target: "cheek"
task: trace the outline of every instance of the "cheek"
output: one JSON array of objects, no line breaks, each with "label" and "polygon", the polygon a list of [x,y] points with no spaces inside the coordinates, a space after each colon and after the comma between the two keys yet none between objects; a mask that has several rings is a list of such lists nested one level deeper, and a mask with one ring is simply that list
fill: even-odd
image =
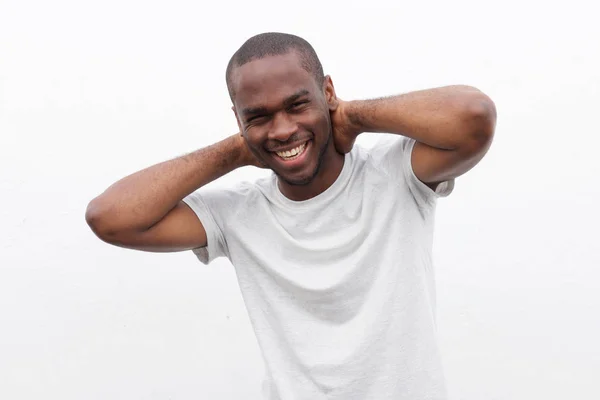
[{"label": "cheek", "polygon": [[246,140],[247,144],[252,148],[261,148],[264,141],[265,136],[262,130],[256,127],[252,127],[245,130],[243,135]]},{"label": "cheek", "polygon": [[317,117],[317,118],[314,125],[318,130],[318,134],[325,136],[329,135],[331,128],[331,126],[329,114],[322,114]]},{"label": "cheek", "polygon": [[306,116],[306,118],[301,122],[303,126],[310,127],[312,131],[317,130],[319,131],[314,133],[316,134],[320,133],[324,130],[326,131],[329,129],[330,119],[329,113],[325,113],[322,109],[318,109]]}]

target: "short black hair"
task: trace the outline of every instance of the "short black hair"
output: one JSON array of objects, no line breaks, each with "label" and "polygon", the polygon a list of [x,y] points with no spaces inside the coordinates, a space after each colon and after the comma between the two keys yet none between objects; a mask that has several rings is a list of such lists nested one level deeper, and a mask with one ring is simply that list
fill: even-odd
[{"label": "short black hair", "polygon": [[273,56],[286,54],[291,51],[296,51],[300,57],[302,68],[311,73],[320,85],[324,79],[323,67],[314,49],[309,42],[300,37],[290,34],[275,32],[267,32],[253,36],[249,39],[234,53],[229,62],[226,71],[226,83],[232,103],[235,94],[231,85],[231,75],[234,68],[241,66],[251,61],[269,56]]}]

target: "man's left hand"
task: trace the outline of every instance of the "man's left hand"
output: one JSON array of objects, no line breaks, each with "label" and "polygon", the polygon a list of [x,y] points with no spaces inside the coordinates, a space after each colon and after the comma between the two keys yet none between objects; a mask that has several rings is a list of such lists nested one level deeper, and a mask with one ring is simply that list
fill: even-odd
[{"label": "man's left hand", "polygon": [[357,136],[361,133],[360,130],[349,116],[350,110],[350,102],[344,101],[337,97],[338,104],[336,109],[330,112],[332,124],[334,144],[337,151],[342,154],[350,152],[353,146]]}]

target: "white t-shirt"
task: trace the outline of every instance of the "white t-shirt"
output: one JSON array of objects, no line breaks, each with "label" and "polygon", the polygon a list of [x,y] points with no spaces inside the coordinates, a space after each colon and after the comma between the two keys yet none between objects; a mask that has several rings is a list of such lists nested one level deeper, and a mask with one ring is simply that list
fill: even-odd
[{"label": "white t-shirt", "polygon": [[446,388],[436,333],[435,287],[432,250],[435,205],[437,197],[446,196],[453,190],[454,180],[440,184],[435,192],[415,177],[411,164],[411,155],[415,140],[397,135],[385,134],[373,148],[367,149],[357,145],[347,154],[339,177],[326,191],[306,201],[291,201],[279,191],[275,174],[252,183],[243,182],[230,189],[200,189],[183,199],[198,215],[207,233],[207,246],[192,250],[205,265],[221,255],[227,257],[235,268],[239,284],[266,366],[266,375],[263,387],[265,398],[271,400],[447,400]]}]

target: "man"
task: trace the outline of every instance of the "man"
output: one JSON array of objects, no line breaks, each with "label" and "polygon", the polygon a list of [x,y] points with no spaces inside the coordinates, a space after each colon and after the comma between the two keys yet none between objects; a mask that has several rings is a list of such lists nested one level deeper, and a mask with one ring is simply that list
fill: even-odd
[{"label": "man", "polygon": [[[102,240],[122,247],[155,252],[192,250],[204,264],[225,255],[236,269],[239,285],[266,364],[265,397],[269,399],[411,400],[447,398],[436,333],[435,310],[435,287],[431,257],[434,213],[437,198],[451,193],[455,178],[472,168],[484,156],[492,141],[496,118],[495,104],[479,90],[465,86],[443,87],[374,100],[343,101],[336,95],[331,77],[323,75],[322,65],[310,44],[297,36],[269,32],[250,38],[232,57],[225,75],[240,133],[193,153],[144,169],[115,183],[89,204],[85,219]],[[249,165],[272,169],[272,176],[224,190],[210,190],[201,187],[237,168]],[[383,132],[381,141],[370,150],[352,144],[361,132]]]}]

